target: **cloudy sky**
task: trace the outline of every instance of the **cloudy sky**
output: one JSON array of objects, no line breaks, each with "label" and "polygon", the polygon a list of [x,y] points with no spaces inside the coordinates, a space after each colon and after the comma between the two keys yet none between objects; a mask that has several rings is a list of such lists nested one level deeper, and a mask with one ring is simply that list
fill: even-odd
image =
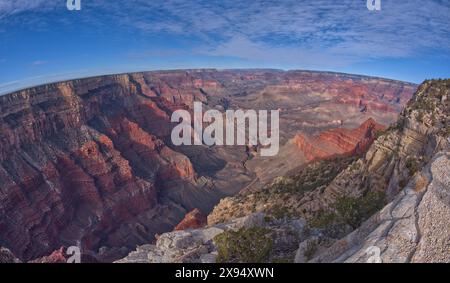
[{"label": "cloudy sky", "polygon": [[66,0],[0,0],[0,93],[46,82],[101,74],[145,70],[189,68],[266,68],[323,70],[372,75],[420,83],[425,78],[450,77],[450,0],[381,0],[382,11],[368,11],[365,0],[286,0],[274,1],[250,0],[81,0],[82,11],[69,11],[66,7]]}]

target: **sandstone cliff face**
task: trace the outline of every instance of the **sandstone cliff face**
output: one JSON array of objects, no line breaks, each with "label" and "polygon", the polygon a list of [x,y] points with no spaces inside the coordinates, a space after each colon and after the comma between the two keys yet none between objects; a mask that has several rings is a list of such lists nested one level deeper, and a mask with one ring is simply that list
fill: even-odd
[{"label": "sandstone cliff face", "polygon": [[[171,130],[170,115],[176,109],[191,109],[193,101],[201,101],[212,108],[223,109],[227,108],[282,109],[281,134],[282,141],[293,139],[293,134],[306,129],[303,124],[297,128],[298,120],[307,120],[310,125],[329,125],[330,121],[345,120],[344,114],[352,114],[351,120],[359,123],[367,119],[368,115],[385,124],[392,121],[415,89],[414,85],[394,81],[339,74],[307,72],[285,72],[262,70],[246,71],[187,70],[182,71],[152,72],[107,76],[50,84],[0,96],[0,241],[22,260],[27,261],[49,255],[62,247],[76,245],[100,260],[110,261],[121,257],[140,244],[154,242],[154,235],[171,230],[194,207],[208,212],[220,198],[234,194],[256,179],[260,159],[254,158],[255,166],[241,162],[248,156],[243,148],[230,149],[199,147],[194,149],[173,147],[169,139]],[[358,102],[347,99],[356,95]],[[274,169],[274,175],[283,173]],[[307,125],[308,131],[316,130]]]},{"label": "sandstone cliff face", "polygon": [[57,247],[63,245],[75,245],[81,241],[85,250],[96,250],[102,247],[121,247],[132,246],[143,241],[150,241],[157,229],[151,218],[159,215],[158,188],[157,180],[174,180],[178,182],[195,182],[195,172],[187,157],[168,148],[162,140],[170,129],[169,117],[162,102],[144,96],[133,82],[138,75],[121,75],[48,85],[0,97],[1,116],[0,179],[1,240],[14,250],[15,255],[27,260],[50,253]]},{"label": "sandstone cliff face", "polygon": [[357,128],[351,130],[343,128],[337,128],[329,130],[319,134],[317,137],[310,137],[300,134],[296,135],[295,142],[298,147],[305,155],[308,160],[323,159],[341,155],[354,155],[364,153],[376,138],[376,133],[384,129],[384,126],[377,123],[372,119],[370,118]]},{"label": "sandstone cliff face", "polygon": [[203,214],[200,210],[196,209],[193,210],[187,214],[185,216],[181,222],[177,224],[174,229],[175,231],[180,230],[195,229],[200,228],[206,225],[207,221],[206,215]]}]

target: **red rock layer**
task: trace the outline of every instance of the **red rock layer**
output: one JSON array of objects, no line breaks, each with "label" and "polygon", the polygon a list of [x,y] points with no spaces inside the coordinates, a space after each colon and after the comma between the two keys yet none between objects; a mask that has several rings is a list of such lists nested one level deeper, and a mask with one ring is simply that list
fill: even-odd
[{"label": "red rock layer", "polygon": [[47,256],[42,257],[35,260],[31,261],[31,263],[67,263],[68,256],[67,256],[65,247],[64,249],[62,246],[60,249],[56,250],[51,254]]},{"label": "red rock layer", "polygon": [[207,217],[200,210],[196,209],[194,209],[186,215],[182,221],[174,228],[175,232],[176,230],[180,230],[193,229],[200,228],[206,225],[207,221]]},{"label": "red rock layer", "polygon": [[363,77],[351,75],[343,75],[332,73],[315,72],[295,71],[287,72],[284,86],[289,86],[296,89],[300,94],[307,94],[312,92],[319,93],[326,93],[332,96],[335,102],[356,106],[362,109],[392,112],[398,112],[412,96],[416,88],[411,85],[405,84],[398,85],[398,82],[367,77]]},{"label": "red rock layer", "polygon": [[[68,263],[72,256],[76,256],[72,253],[68,254],[67,248],[63,247],[61,247],[53,252],[49,255],[45,256],[29,261],[29,263]],[[84,254],[80,251],[81,252],[79,260],[80,260],[80,263],[94,263],[98,262],[98,261],[95,256],[93,256],[89,254]]]},{"label": "red rock layer", "polygon": [[[188,158],[166,146],[164,140],[171,131],[170,112],[184,106],[164,98],[148,97],[135,80],[144,80],[143,75],[111,76],[47,85],[11,94],[0,98],[0,241],[12,250],[15,255],[26,261],[47,255],[60,247],[81,244],[82,250],[98,253],[105,247],[109,249],[122,249],[124,253],[136,245],[152,241],[154,233],[169,229],[180,220],[174,215],[168,215],[164,225],[160,225],[153,219],[160,217],[162,207],[158,200],[158,191],[165,188],[159,185],[169,181],[175,184],[194,182],[195,172]],[[188,101],[193,99],[187,94]],[[175,210],[176,215],[183,215]]]},{"label": "red rock layer", "polygon": [[338,155],[350,155],[363,153],[372,143],[375,139],[377,132],[383,130],[385,127],[377,123],[370,117],[368,120],[361,124],[358,128],[350,130],[349,129],[341,128],[332,129],[321,133],[317,136],[313,137],[309,137],[301,134],[296,135],[295,140],[297,146],[302,150],[309,161],[317,159],[323,159]]}]

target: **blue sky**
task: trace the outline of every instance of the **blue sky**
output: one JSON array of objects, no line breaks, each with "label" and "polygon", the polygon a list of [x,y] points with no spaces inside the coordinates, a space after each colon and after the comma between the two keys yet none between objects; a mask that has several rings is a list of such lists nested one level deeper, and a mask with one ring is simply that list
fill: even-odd
[{"label": "blue sky", "polygon": [[379,76],[419,83],[427,78],[450,77],[450,0],[382,0],[382,10],[374,12],[366,9],[366,0],[284,0],[278,1],[240,0],[121,0],[81,0],[82,11],[67,11],[66,0],[0,0],[0,93],[53,81],[103,74],[146,70],[192,68],[267,68],[324,70]]}]

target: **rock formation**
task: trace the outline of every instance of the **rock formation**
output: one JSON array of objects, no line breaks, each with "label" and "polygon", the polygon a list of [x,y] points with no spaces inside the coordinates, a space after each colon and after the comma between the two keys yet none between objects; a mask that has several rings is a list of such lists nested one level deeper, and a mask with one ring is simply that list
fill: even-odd
[{"label": "rock formation", "polygon": [[207,220],[206,215],[204,215],[199,209],[195,209],[193,210],[187,214],[185,216],[181,222],[175,226],[174,230],[183,230],[200,228],[207,224]]},{"label": "rock formation", "polygon": [[46,256],[30,261],[32,263],[66,263],[68,258],[68,257],[66,253],[66,249],[63,247],[59,248],[61,249],[56,250],[52,253],[50,255]]},{"label": "rock formation", "polygon": [[[336,242],[332,246],[315,257],[311,262],[368,262],[372,256],[379,256],[380,262],[429,262],[450,262],[450,177],[448,173],[450,166],[450,152],[438,152],[424,169],[418,173],[400,193],[396,198],[378,213],[365,222],[362,226],[344,238]],[[372,253],[376,249],[379,253]]]},{"label": "rock formation", "polygon": [[230,231],[244,231],[256,228],[266,230],[268,235],[267,241],[273,242],[273,246],[277,246],[264,255],[273,260],[286,258],[286,250],[292,250],[304,236],[305,222],[301,220],[284,221],[268,220],[263,213],[257,213],[244,217],[235,219],[229,222],[215,225],[207,228],[181,231],[176,231],[162,234],[158,239],[155,245],[147,245],[139,246],[136,251],[131,252],[128,256],[116,262],[119,263],[190,263],[194,262],[209,263],[217,262],[217,258],[220,253],[220,246],[217,244],[218,240],[217,236]]},{"label": "rock formation", "polygon": [[0,263],[19,263],[21,262],[10,250],[3,247],[0,247]]},{"label": "rock formation", "polygon": [[370,118],[357,128],[351,130],[343,128],[334,128],[321,133],[315,137],[308,137],[299,133],[295,138],[296,144],[309,161],[317,159],[324,159],[341,155],[354,155],[364,153],[372,143],[375,140],[377,132],[381,131],[385,128]]}]

